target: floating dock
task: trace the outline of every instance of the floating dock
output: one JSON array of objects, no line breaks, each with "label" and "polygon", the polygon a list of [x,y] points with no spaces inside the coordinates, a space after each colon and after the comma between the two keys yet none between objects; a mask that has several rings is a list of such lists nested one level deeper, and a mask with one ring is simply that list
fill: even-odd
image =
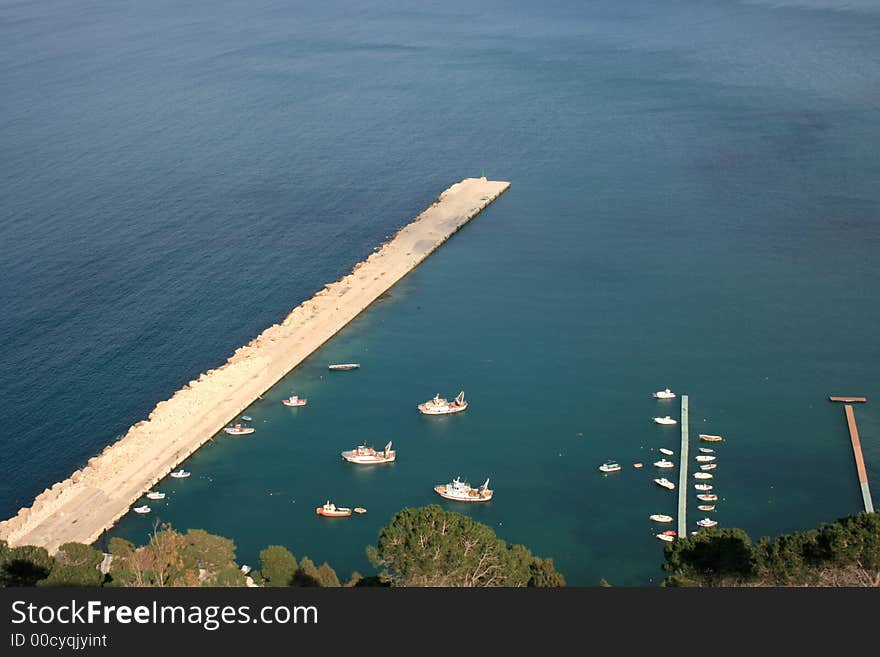
[{"label": "floating dock", "polygon": [[37,545],[53,552],[65,542],[91,543],[120,519],[148,490],[246,409],[255,400],[274,385],[431,254],[438,247],[509,188],[510,183],[470,177],[444,190],[433,204],[341,279],[328,285],[293,310],[280,324],[274,324],[236,352],[221,366],[200,375],[154,408],[146,420],[131,426],[124,436],[67,478],[38,495],[30,507],[22,508],[15,517],[0,523],[0,538],[12,545]]},{"label": "floating dock", "polygon": [[689,403],[687,395],[682,395],[681,400],[681,437],[678,494],[678,527],[677,534],[679,538],[683,538],[688,537],[686,519],[686,514],[688,483],[689,434],[689,421],[688,417],[689,413]]},{"label": "floating dock", "polygon": [[829,396],[829,401],[835,402],[854,403],[866,403],[868,398],[864,397],[857,397],[835,396]]},{"label": "floating dock", "polygon": [[844,406],[856,464],[859,482],[863,500],[864,508],[866,512],[874,512],[873,504],[869,488],[868,479],[861,448],[860,441],[853,408],[850,404]]}]

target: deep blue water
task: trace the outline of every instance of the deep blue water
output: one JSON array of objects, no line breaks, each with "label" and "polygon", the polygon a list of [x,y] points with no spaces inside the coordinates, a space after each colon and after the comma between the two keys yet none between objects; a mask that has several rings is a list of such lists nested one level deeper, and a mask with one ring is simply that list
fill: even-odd
[{"label": "deep blue water", "polygon": [[[436,502],[430,487],[459,473],[475,482],[492,475],[496,500],[467,512],[557,563],[573,584],[657,582],[662,555],[646,515],[674,511],[673,496],[650,485],[651,468],[605,479],[594,470],[605,458],[650,462],[658,446],[677,448],[677,431],[653,426],[651,391],[668,386],[691,395],[692,427],[729,438],[718,452],[719,521],[761,535],[806,528],[858,510],[860,501],[842,409],[824,401],[829,392],[877,397],[880,215],[880,11],[875,2],[600,1],[596,2],[223,2],[3,2],[0,6],[0,371],[0,516],[8,517],[51,483],[64,478],[188,380],[214,366],[327,282],[342,275],[459,178],[481,174],[514,182],[509,192],[251,410],[260,431],[248,440],[219,439],[186,463],[194,478],[162,485],[172,493],[156,514],[178,527],[203,527],[235,538],[245,563],[276,542],[347,572],[369,568],[362,551],[400,506]],[[335,456],[364,439],[380,445],[393,437],[401,460],[387,470],[356,471]],[[873,402],[856,409],[870,478],[880,482],[880,411]],[[464,387],[473,405],[463,416],[427,422],[413,408],[436,391],[450,396]],[[312,509],[326,498],[370,508],[366,517],[319,523]],[[127,517],[115,532],[142,541],[151,520]],[[332,360],[360,360],[362,371],[330,378],[323,367]],[[276,403],[292,389],[312,398],[308,408],[292,412]]]}]

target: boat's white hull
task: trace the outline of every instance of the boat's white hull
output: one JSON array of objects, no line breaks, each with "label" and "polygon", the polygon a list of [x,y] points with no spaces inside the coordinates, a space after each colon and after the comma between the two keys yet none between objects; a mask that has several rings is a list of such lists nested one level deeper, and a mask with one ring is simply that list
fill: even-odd
[{"label": "boat's white hull", "polygon": [[676,485],[671,482],[665,481],[667,482],[662,482],[659,480],[654,479],[654,483],[663,488],[665,488],[669,490],[674,490]]},{"label": "boat's white hull", "polygon": [[656,538],[657,538],[662,541],[667,542],[672,542],[674,541],[674,537],[669,535],[660,534],[656,534]]},{"label": "boat's white hull", "polygon": [[345,371],[357,369],[360,367],[360,364],[339,364],[337,365],[329,365],[328,368],[329,370],[338,371]]},{"label": "boat's white hull", "polygon": [[673,517],[666,515],[658,514],[649,516],[649,519],[656,522],[668,523],[674,521]]},{"label": "boat's white hull", "polygon": [[459,405],[439,409],[428,407],[421,403],[417,408],[422,414],[429,415],[442,415],[458,413],[466,410],[468,404]]},{"label": "boat's white hull", "polygon": [[256,430],[254,428],[244,429],[237,429],[239,430],[229,428],[225,428],[224,431],[226,434],[234,436],[240,436],[253,434]]},{"label": "boat's white hull", "polygon": [[652,418],[655,423],[661,425],[668,426],[672,426],[677,424],[677,420],[669,420],[662,418]]},{"label": "boat's white hull", "polygon": [[298,400],[293,402],[288,399],[283,399],[282,404],[289,407],[301,407],[307,405],[307,400]]},{"label": "boat's white hull", "polygon": [[461,502],[486,502],[491,500],[493,495],[493,491],[487,491],[484,495],[468,496],[470,495],[464,496],[451,494],[447,492],[445,486],[438,486],[434,489],[440,496],[447,500]]},{"label": "boat's white hull", "polygon": [[396,455],[392,455],[388,457],[364,456],[351,455],[346,452],[341,453],[342,458],[351,463],[358,464],[377,464],[390,463],[396,461]]},{"label": "boat's white hull", "polygon": [[186,473],[180,474],[176,473],[172,473],[171,472],[170,477],[178,479],[183,479],[187,478],[191,476],[190,473]]},{"label": "boat's white hull", "polygon": [[146,497],[151,500],[161,500],[165,498],[165,494],[163,493],[157,494],[147,493]]}]

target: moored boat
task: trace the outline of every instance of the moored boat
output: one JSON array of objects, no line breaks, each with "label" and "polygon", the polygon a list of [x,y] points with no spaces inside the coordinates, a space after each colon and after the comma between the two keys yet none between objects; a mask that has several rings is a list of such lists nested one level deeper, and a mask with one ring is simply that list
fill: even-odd
[{"label": "moored boat", "polygon": [[710,484],[696,484],[695,483],[694,488],[699,491],[708,491],[713,489],[713,486]]},{"label": "moored boat", "polygon": [[134,507],[132,510],[136,513],[141,514],[145,514],[150,512],[150,507],[146,505],[141,505],[143,506]]},{"label": "moored boat", "polygon": [[639,462],[640,463],[635,463],[634,462],[633,467],[638,469],[643,467],[644,464]]},{"label": "moored boat", "polygon": [[359,446],[352,450],[342,452],[341,455],[347,462],[358,464],[372,464],[389,463],[395,461],[396,457],[396,452],[391,449],[392,443],[390,440],[386,445],[383,451],[377,452],[374,448],[363,445]]},{"label": "moored boat", "polygon": [[247,422],[252,421],[252,417],[248,415],[242,415],[241,418],[242,420]]},{"label": "moored boat", "polygon": [[659,468],[672,468],[676,465],[670,461],[665,459],[661,459],[661,460],[654,462],[653,465]]},{"label": "moored boat", "polygon": [[706,512],[710,512],[715,510],[715,505],[698,505],[697,508],[698,510]]},{"label": "moored boat", "polygon": [[339,371],[344,371],[353,370],[359,368],[361,364],[355,363],[347,363],[343,364],[332,364],[328,366],[328,370]]},{"label": "moored boat", "polygon": [[695,522],[701,527],[712,527],[717,526],[718,522],[707,517]]},{"label": "moored boat", "polygon": [[659,533],[655,535],[657,539],[661,540],[665,542],[673,542],[675,537],[674,535],[668,535],[663,533]]},{"label": "moored boat", "polygon": [[228,434],[237,436],[242,435],[247,435],[251,434],[255,432],[255,428],[251,427],[247,427],[237,423],[233,426],[224,427],[223,431]]},{"label": "moored boat", "polygon": [[653,397],[657,399],[673,399],[677,395],[668,388],[666,389],[659,391],[653,393]]},{"label": "moored boat", "polygon": [[147,498],[153,500],[160,500],[165,498],[166,494],[161,492],[148,492],[146,495]]},{"label": "moored boat", "polygon": [[718,500],[718,496],[714,494],[700,494],[695,497],[701,501],[709,502],[713,502]]},{"label": "moored boat", "polygon": [[307,399],[303,398],[300,398],[296,395],[292,394],[289,398],[281,400],[282,404],[289,407],[299,407],[307,405]]},{"label": "moored boat", "polygon": [[438,415],[455,413],[463,411],[467,408],[468,403],[464,398],[464,391],[461,391],[452,403],[443,398],[439,397],[439,393],[434,396],[431,400],[418,405],[417,408],[422,414],[431,415]]},{"label": "moored boat", "polygon": [[723,437],[718,435],[699,434],[699,439],[708,442],[723,442]]},{"label": "moored boat", "polygon": [[438,485],[434,487],[435,492],[445,499],[454,501],[467,502],[485,502],[491,500],[493,495],[494,491],[488,488],[489,478],[480,487],[474,488],[457,477],[451,482],[444,485]]},{"label": "moored boat", "polygon": [[714,461],[717,457],[710,455],[697,455],[695,458],[696,461],[701,463]]},{"label": "moored boat", "polygon": [[675,484],[667,479],[665,478],[660,478],[652,480],[660,486],[670,490],[675,490]]},{"label": "moored boat", "polygon": [[674,451],[666,448],[659,448],[659,450],[662,454],[670,456],[674,455]]},{"label": "moored boat", "polygon": [[711,448],[701,447],[700,446],[699,451],[705,454],[710,454],[714,453],[715,450]]},{"label": "moored boat", "polygon": [[356,507],[353,509],[354,513],[363,514],[367,512],[366,508],[360,507]]},{"label": "moored boat", "polygon": [[662,417],[656,417],[652,418],[655,423],[662,425],[673,425],[677,424],[677,420],[676,420],[669,416]]},{"label": "moored boat", "polygon": [[352,512],[352,508],[342,507],[338,507],[328,500],[323,506],[316,508],[316,514],[327,517],[343,517],[350,516]]},{"label": "moored boat", "polygon": [[621,466],[617,463],[612,461],[608,461],[602,465],[598,469],[603,472],[608,473],[617,472],[621,470]]},{"label": "moored boat", "polygon": [[707,464],[703,464],[699,466],[701,470],[706,471],[712,470],[716,468],[718,464],[714,463],[709,463]]},{"label": "moored boat", "polygon": [[673,521],[673,517],[668,515],[660,514],[655,514],[648,516],[652,521],[659,522],[667,523]]},{"label": "moored boat", "polygon": [[191,477],[191,473],[182,469],[178,470],[170,473],[170,477],[179,479]]},{"label": "moored boat", "polygon": [[713,475],[709,473],[705,472],[695,472],[694,474],[694,478],[699,479],[712,479]]}]

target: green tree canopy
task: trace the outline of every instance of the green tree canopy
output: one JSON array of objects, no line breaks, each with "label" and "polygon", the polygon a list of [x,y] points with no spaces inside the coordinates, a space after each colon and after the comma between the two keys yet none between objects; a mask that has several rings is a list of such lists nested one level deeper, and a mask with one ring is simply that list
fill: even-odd
[{"label": "green tree canopy", "polygon": [[99,568],[103,558],[103,554],[90,546],[79,543],[67,543],[60,546],[55,556],[55,562],[48,577],[38,582],[38,586],[101,586],[104,577]]},{"label": "green tree canopy", "polygon": [[260,570],[263,580],[263,585],[273,587],[290,586],[298,567],[296,558],[288,549],[282,546],[273,545],[268,547],[260,552]]}]

